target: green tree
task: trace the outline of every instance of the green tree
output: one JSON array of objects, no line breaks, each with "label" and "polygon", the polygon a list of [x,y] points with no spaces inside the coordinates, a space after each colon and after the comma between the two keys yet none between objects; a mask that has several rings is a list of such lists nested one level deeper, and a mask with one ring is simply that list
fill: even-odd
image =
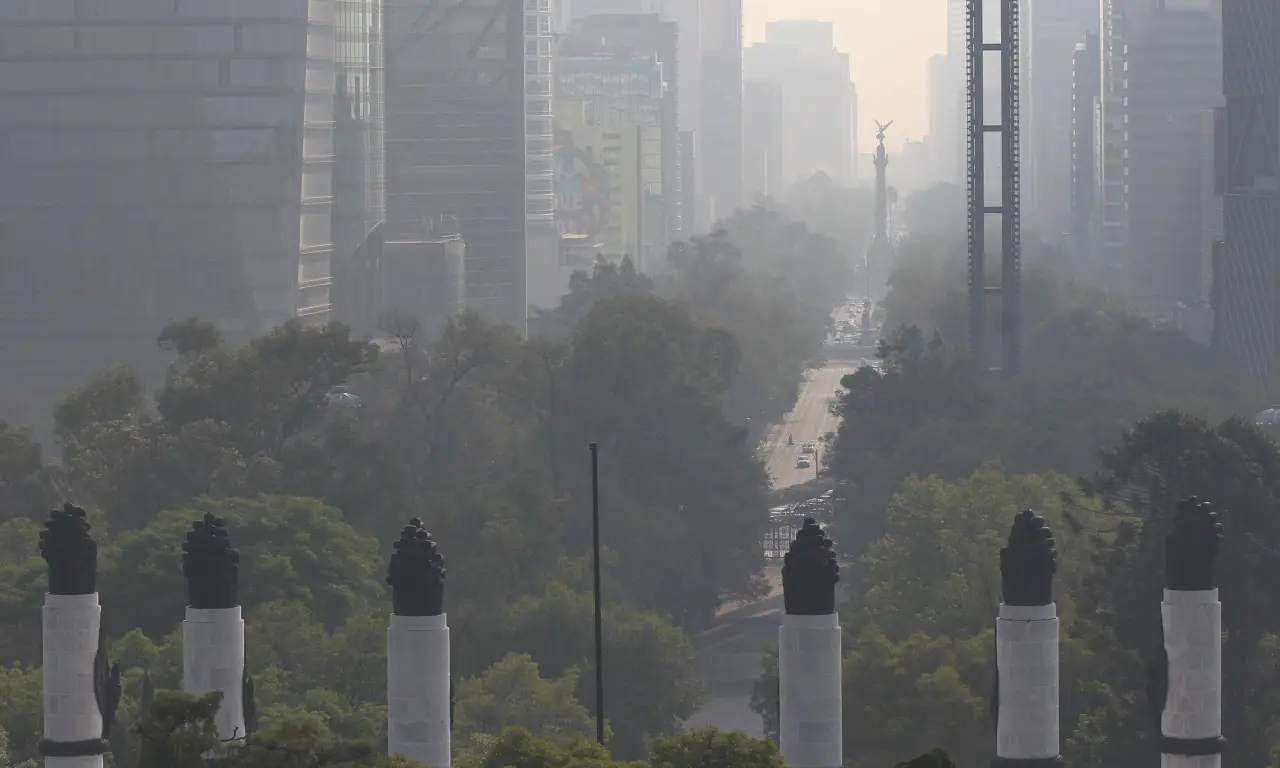
[{"label": "green tree", "polygon": [[[642,756],[647,738],[672,733],[700,705],[705,689],[693,666],[693,649],[682,632],[652,613],[643,613],[610,604],[603,615],[604,648],[606,673],[605,710],[613,726],[612,749],[623,757]],[[497,619],[493,628],[484,628],[493,649],[500,654],[504,648],[526,653],[537,662],[543,674],[560,677],[577,670],[585,671],[579,680],[578,699],[594,708],[594,651],[591,628],[594,614],[589,593],[574,593],[562,586],[552,585],[544,595],[522,599],[506,615]]]},{"label": "green tree", "polygon": [[[1045,517],[1054,532],[1059,561],[1054,593],[1062,615],[1069,616],[1072,598],[1081,591],[1090,566],[1091,542],[1074,527],[1085,523],[1096,529],[1099,523],[1096,505],[1066,509],[1062,496],[1074,486],[1067,478],[1055,475],[1007,475],[998,463],[986,463],[965,479],[951,484],[936,477],[909,477],[889,506],[886,536],[871,545],[864,559],[868,588],[861,602],[865,615],[893,637],[906,637],[916,632],[953,637],[969,637],[991,627],[1001,599],[999,551],[1006,541],[1014,511],[1028,508]],[[1068,515],[1076,526],[1067,525]]]},{"label": "green tree", "polygon": [[569,666],[559,678],[545,679],[540,675],[538,664],[527,654],[508,654],[479,676],[465,680],[458,686],[455,699],[455,735],[464,740],[477,733],[497,735],[506,727],[524,728],[536,736],[562,742],[573,736],[587,738],[595,733],[594,718],[576,698],[579,681],[578,669]]},{"label": "green tree", "polygon": [[[196,356],[186,357],[170,368],[165,384],[157,396],[157,407],[167,423],[174,427],[210,419],[231,429],[234,443],[241,452],[279,459],[289,442],[319,424],[326,411],[328,394],[368,368],[376,360],[378,348],[372,344],[351,339],[349,329],[337,323],[314,328],[294,319],[241,347],[223,345],[208,349],[201,344],[182,346]],[[161,344],[165,344],[176,331],[171,327],[160,334]]]},{"label": "green tree", "polygon": [[55,505],[54,481],[45,463],[42,449],[29,428],[9,424],[0,418],[0,522],[19,517],[33,518]]},{"label": "green tree", "polygon": [[713,728],[699,728],[655,740],[651,743],[649,765],[654,768],[785,768],[785,764],[774,743],[767,740],[751,738],[741,731],[723,731]]},{"label": "green tree", "polygon": [[567,338],[595,303],[601,300],[622,296],[647,295],[653,291],[653,282],[649,277],[638,272],[633,261],[629,256],[623,257],[618,264],[614,264],[599,256],[590,271],[576,270],[569,277],[568,290],[556,308],[535,310],[530,325],[534,335],[549,338]]},{"label": "green tree", "polygon": [[140,373],[132,364],[106,366],[82,386],[64,396],[59,403],[54,414],[55,434],[64,445],[74,444],[85,429],[95,424],[127,420],[138,414],[145,406],[145,390]]},{"label": "green tree", "polygon": [[935,749],[930,752],[908,761],[903,762],[898,764],[897,768],[958,768],[956,764],[944,750]]},{"label": "green tree", "polygon": [[[1279,703],[1274,694],[1280,672],[1274,637],[1280,633],[1280,611],[1273,591],[1259,588],[1280,578],[1280,559],[1268,543],[1280,537],[1280,520],[1274,512],[1280,500],[1280,447],[1243,420],[1232,418],[1215,427],[1184,413],[1165,410],[1141,421],[1101,454],[1101,467],[1081,488],[1113,510],[1115,535],[1094,537],[1096,571],[1082,594],[1081,629],[1100,651],[1107,650],[1107,679],[1132,703],[1116,726],[1146,717],[1144,663],[1156,662],[1161,647],[1159,597],[1163,585],[1165,541],[1177,501],[1193,494],[1212,501],[1223,519],[1224,539],[1215,575],[1224,595],[1223,723],[1234,752],[1243,764],[1265,764],[1275,737],[1269,711]],[[1093,754],[1130,759],[1154,753],[1147,728],[1128,733],[1098,731]]]},{"label": "green tree", "polygon": [[456,761],[457,768],[613,768],[617,765],[604,747],[584,739],[573,739],[564,744],[558,744],[548,739],[539,738],[520,728],[508,728],[495,738],[482,743],[479,749]]},{"label": "green tree", "polygon": [[240,552],[240,600],[246,610],[273,600],[292,599],[307,605],[324,625],[332,627],[366,608],[382,593],[379,575],[385,565],[375,542],[354,532],[337,511],[310,498],[266,497],[259,499],[201,499],[185,509],[164,513],[142,530],[123,535],[108,548],[99,581],[102,593],[111,595],[117,608],[103,614],[106,626],[115,634],[137,627],[156,638],[182,620],[186,597],[181,577],[181,545],[192,522],[209,513],[225,519],[236,549]]},{"label": "green tree", "polygon": [[[598,442],[602,458],[601,479],[613,510],[602,533],[619,558],[619,580],[628,587],[625,598],[643,607],[659,607],[685,625],[706,622],[725,599],[759,592],[757,577],[763,558],[759,543],[767,525],[767,478],[742,430],[727,424],[715,400],[729,385],[737,358],[737,348],[727,331],[699,328],[684,310],[652,297],[629,297],[597,303],[578,328],[569,365],[567,399],[574,404],[573,421],[559,434],[561,449],[579,456],[587,442]],[[576,552],[588,552],[589,530],[583,517],[570,533]],[[570,493],[577,498],[590,498],[584,476]]]},{"label": "green tree", "polygon": [[213,720],[222,699],[222,693],[218,691],[198,696],[171,691],[159,691],[150,709],[135,724],[134,731],[140,746],[139,768],[200,768],[205,765],[204,755],[219,746],[219,739]]}]

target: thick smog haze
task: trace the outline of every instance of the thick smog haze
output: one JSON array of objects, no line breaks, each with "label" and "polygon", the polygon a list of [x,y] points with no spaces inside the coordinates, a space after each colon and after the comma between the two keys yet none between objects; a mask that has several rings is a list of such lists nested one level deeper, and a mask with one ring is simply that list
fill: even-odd
[{"label": "thick smog haze", "polygon": [[875,131],[873,119],[896,121],[886,143],[891,151],[898,150],[905,139],[921,139],[928,129],[926,64],[928,57],[945,49],[946,6],[943,0],[746,0],[744,7],[745,38],[748,44],[764,40],[765,23],[776,20],[809,18],[834,22],[837,48],[850,55],[851,74],[858,90],[859,146],[865,149],[873,146]]}]

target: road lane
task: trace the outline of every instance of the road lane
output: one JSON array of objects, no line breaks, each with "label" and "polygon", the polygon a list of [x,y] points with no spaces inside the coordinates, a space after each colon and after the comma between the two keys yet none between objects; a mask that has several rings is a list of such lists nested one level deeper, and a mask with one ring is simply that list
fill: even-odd
[{"label": "road lane", "polygon": [[[855,365],[836,364],[808,371],[795,406],[782,422],[770,429],[761,448],[767,469],[776,489],[807,482],[814,479],[819,468],[817,464],[807,469],[796,467],[796,460],[801,454],[801,445],[806,442],[813,442],[820,462],[822,447],[819,442],[823,435],[838,428],[839,421],[830,411],[830,405],[842,377],[857,370]],[[788,434],[794,438],[794,445],[787,445]]]}]

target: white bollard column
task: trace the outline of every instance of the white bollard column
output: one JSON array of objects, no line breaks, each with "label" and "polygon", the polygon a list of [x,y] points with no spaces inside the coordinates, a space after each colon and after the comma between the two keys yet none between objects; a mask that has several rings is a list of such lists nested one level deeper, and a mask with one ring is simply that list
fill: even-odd
[{"label": "white bollard column", "polygon": [[92,538],[85,510],[68,503],[60,510],[53,511],[41,534],[39,548],[48,568],[48,587],[42,613],[43,645],[43,696],[44,736],[38,747],[47,768],[102,768],[120,695],[119,666],[109,667],[100,628],[102,613],[96,588],[97,543]]},{"label": "white bollard column", "polygon": [[779,750],[789,768],[838,768],[843,764],[842,745],[842,632],[835,606],[835,586],[839,580],[839,569],[831,540],[813,518],[806,518],[785,556],[782,574],[785,610],[779,631]]},{"label": "white bollard column", "polygon": [[1035,762],[1057,758],[1059,751],[1059,624],[1055,604],[1040,606],[1015,606],[1002,603],[996,629],[997,665],[1000,684],[997,729],[997,756],[1007,763],[1021,761]]},{"label": "white bollard column", "polygon": [[433,768],[449,768],[451,759],[450,708],[450,640],[446,614],[433,616],[404,616],[392,615],[388,632],[388,713],[389,755],[400,755]]},{"label": "white bollard column", "polygon": [[238,598],[238,552],[232,547],[225,520],[207,513],[201,520],[193,521],[182,547],[183,574],[187,581],[189,603],[183,625],[184,691],[193,695],[221,691],[222,699],[214,720],[218,738],[224,742],[244,740],[252,728],[252,691],[245,675],[245,627]]},{"label": "white bollard column", "polygon": [[184,692],[201,694],[217,690],[224,695],[214,720],[219,738],[225,742],[246,738],[246,728],[242,687],[245,669],[245,647],[244,622],[241,617],[241,608],[237,606],[223,609],[203,609],[187,607],[183,627]]},{"label": "white bollard column", "polygon": [[779,632],[779,731],[780,751],[790,768],[837,768],[842,765],[842,636],[837,613],[824,615],[783,615]]},{"label": "white bollard column", "polygon": [[991,764],[997,768],[1046,768],[1064,765],[1060,753],[1059,696],[1059,622],[1052,596],[1053,577],[1056,571],[1056,550],[1052,532],[1042,518],[1028,510],[1016,514],[1007,544],[1000,552],[1002,598],[996,629],[996,667],[997,675],[994,707],[997,723],[996,756]]},{"label": "white bollard column", "polygon": [[388,581],[392,588],[393,608],[388,634],[387,670],[388,682],[388,754],[405,757],[433,768],[451,768],[451,669],[449,629],[443,607],[445,572],[443,558],[421,520],[415,518],[403,529],[390,562]]},{"label": "white bollard column", "polygon": [[[1168,659],[1168,684],[1166,705],[1161,717],[1162,745],[1162,768],[1221,768],[1221,756],[1218,744],[1222,735],[1221,707],[1222,623],[1218,590],[1176,591],[1166,589],[1161,609],[1165,648]],[[1187,751],[1213,750],[1208,754],[1175,754],[1172,750]]]},{"label": "white bollard column", "polygon": [[1211,505],[1192,496],[1179,503],[1166,542],[1166,587],[1161,607],[1165,660],[1163,685],[1156,689],[1162,700],[1153,703],[1160,707],[1161,768],[1220,768],[1225,741],[1222,736],[1222,608],[1214,582],[1213,570],[1220,545],[1222,528]]},{"label": "white bollard column", "polygon": [[[99,651],[101,610],[97,593],[77,595],[46,594],[43,612],[43,653],[44,739],[40,744],[47,768],[102,768],[107,745],[104,739],[103,719],[94,692],[95,662]],[[72,755],[66,753],[87,751],[97,753]]]}]

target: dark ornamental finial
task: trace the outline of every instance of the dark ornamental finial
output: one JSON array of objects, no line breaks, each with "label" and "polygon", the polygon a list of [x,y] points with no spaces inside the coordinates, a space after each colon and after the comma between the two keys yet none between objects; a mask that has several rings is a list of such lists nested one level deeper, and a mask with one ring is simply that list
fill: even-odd
[{"label": "dark ornamental finial", "polygon": [[782,572],[785,612],[790,615],[829,615],[835,613],[835,586],[839,580],[839,568],[831,539],[813,518],[805,518],[803,525],[785,556]]},{"label": "dark ornamental finial", "polygon": [[48,592],[57,595],[88,595],[96,592],[97,545],[91,536],[86,510],[66,502],[61,510],[53,510],[40,536],[39,550],[48,567]]},{"label": "dark ornamental finial", "polygon": [[1036,516],[1030,509],[1016,515],[1007,544],[1000,552],[1000,561],[1003,602],[1011,606],[1045,606],[1053,602],[1052,591],[1053,577],[1056,571],[1056,548],[1052,532],[1042,517]]},{"label": "dark ornamental finial", "polygon": [[387,583],[393,588],[393,614],[401,616],[437,616],[443,613],[445,570],[443,557],[438,551],[436,544],[420,519],[414,518],[402,531],[399,539],[394,544],[394,552],[391,558]]},{"label": "dark ornamental finial", "polygon": [[1175,591],[1201,591],[1215,588],[1213,573],[1215,561],[1221,544],[1222,526],[1210,503],[1193,496],[1179,502],[1173,519],[1172,528],[1166,539],[1166,588]]},{"label": "dark ornamental finial", "polygon": [[188,584],[189,606],[195,609],[229,609],[238,605],[238,552],[232,547],[224,519],[206,513],[201,520],[193,521],[182,546],[182,568]]}]

